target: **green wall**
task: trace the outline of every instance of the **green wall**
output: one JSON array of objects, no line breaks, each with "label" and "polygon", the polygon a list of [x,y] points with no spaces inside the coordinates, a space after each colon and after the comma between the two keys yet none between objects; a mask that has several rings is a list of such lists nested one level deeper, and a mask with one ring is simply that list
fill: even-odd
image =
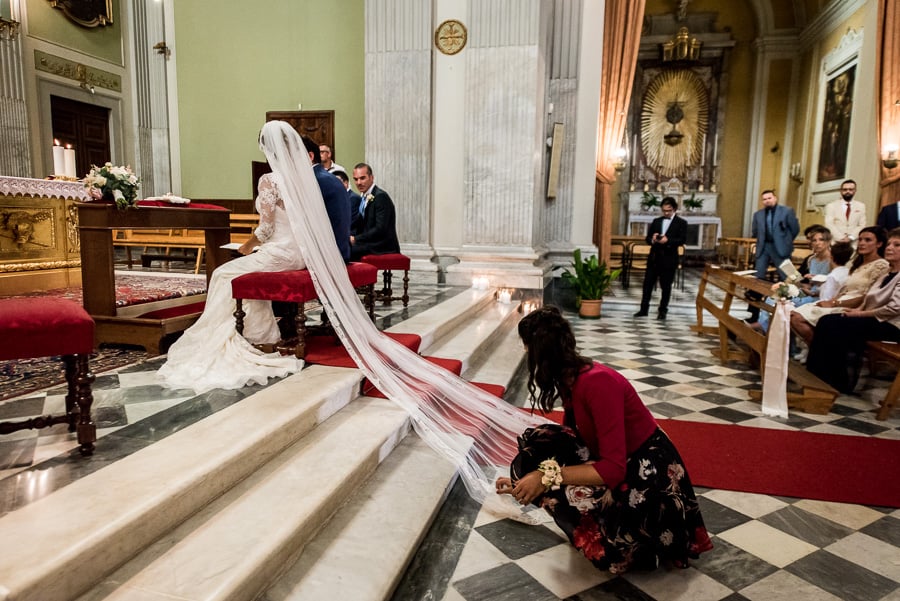
[{"label": "green wall", "polygon": [[123,66],[123,46],[121,36],[122,17],[119,0],[114,0],[112,9],[113,21],[111,25],[90,28],[81,26],[71,20],[58,8],[51,8],[47,0],[26,0],[28,24],[28,35],[49,42],[104,60],[116,65]]},{"label": "green wall", "polygon": [[251,160],[264,160],[256,140],[268,110],[302,110],[335,110],[335,149],[337,162],[348,168],[364,158],[364,103],[363,0],[344,0],[328,3],[305,0],[272,0],[251,4],[226,0],[211,10],[206,2],[175,2],[176,41],[174,47],[177,64],[182,194],[194,198],[251,198]]}]

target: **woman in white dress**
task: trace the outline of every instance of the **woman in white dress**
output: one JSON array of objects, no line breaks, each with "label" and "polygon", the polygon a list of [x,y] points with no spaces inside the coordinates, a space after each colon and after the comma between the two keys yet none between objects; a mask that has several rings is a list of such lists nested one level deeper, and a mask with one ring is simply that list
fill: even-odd
[{"label": "woman in white dress", "polygon": [[853,262],[849,277],[834,299],[830,300],[822,300],[815,303],[800,306],[791,312],[791,329],[808,344],[812,341],[815,326],[822,316],[840,312],[860,306],[867,292],[874,282],[887,273],[890,264],[883,258],[886,235],[882,227],[873,226],[861,229],[857,244],[857,256]]},{"label": "woman in white dress", "polygon": [[243,336],[237,333],[234,320],[235,302],[232,297],[231,282],[234,278],[251,272],[305,269],[305,262],[293,235],[279,188],[277,174],[267,174],[260,178],[256,208],[261,220],[252,237],[238,249],[243,256],[219,266],[213,273],[208,290],[205,308],[200,318],[169,348],[167,361],[158,372],[167,386],[174,388],[189,388],[199,394],[215,388],[236,389],[251,383],[265,384],[270,377],[281,377],[302,370],[303,362],[294,357],[260,351],[251,343],[276,343],[281,336],[271,309],[271,302],[251,300],[242,302],[246,313]]}]

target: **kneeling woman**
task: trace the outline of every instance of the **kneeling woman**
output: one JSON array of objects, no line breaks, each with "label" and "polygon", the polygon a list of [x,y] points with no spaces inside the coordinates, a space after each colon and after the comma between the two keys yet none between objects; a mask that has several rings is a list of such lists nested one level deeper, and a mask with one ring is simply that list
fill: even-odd
[{"label": "kneeling woman", "polygon": [[497,493],[513,495],[522,505],[534,502],[545,509],[578,549],[598,567],[619,574],[631,569],[653,570],[663,561],[678,567],[688,567],[688,560],[712,548],[688,474],[674,445],[656,423],[630,383],[620,373],[579,355],[571,328],[555,307],[544,307],[524,317],[519,324],[519,334],[526,346],[532,404],[547,412],[552,410],[558,397],[564,407],[564,427],[549,423],[526,431],[519,439],[520,452],[511,465],[511,478],[498,478]]}]

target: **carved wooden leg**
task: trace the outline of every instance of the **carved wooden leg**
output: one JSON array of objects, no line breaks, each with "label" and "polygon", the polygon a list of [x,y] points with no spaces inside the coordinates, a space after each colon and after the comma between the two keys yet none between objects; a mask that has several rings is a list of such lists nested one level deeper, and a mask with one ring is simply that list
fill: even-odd
[{"label": "carved wooden leg", "polygon": [[384,304],[391,304],[393,299],[392,282],[392,271],[386,268],[383,272],[383,288],[381,292],[381,299]]},{"label": "carved wooden leg", "polygon": [[374,284],[370,284],[365,287],[364,303],[367,311],[371,320],[374,324],[375,319],[374,308],[375,297],[374,288]]},{"label": "carved wooden leg", "polygon": [[409,299],[408,290],[409,278],[408,276],[409,270],[404,271],[403,286],[403,294],[401,298],[404,307],[407,307]]},{"label": "carved wooden leg", "polygon": [[242,308],[242,299],[236,299],[236,309],[233,315],[234,315],[236,322],[236,331],[241,335],[243,334],[244,324],[244,318],[246,314]]},{"label": "carved wooden leg", "polygon": [[77,356],[77,366],[75,379],[77,387],[76,401],[79,409],[79,416],[77,430],[77,439],[80,445],[80,451],[82,455],[92,455],[96,438],[96,426],[92,420],[91,411],[93,399],[91,386],[95,379],[94,375],[90,370],[89,355],[82,354]]},{"label": "carved wooden leg", "polygon": [[76,432],[77,413],[76,410],[77,388],[76,373],[77,368],[75,355],[67,355],[63,357],[65,377],[67,384],[67,394],[65,398],[65,409],[69,425],[68,432]]},{"label": "carved wooden leg", "polygon": [[295,327],[297,338],[297,343],[294,349],[295,357],[299,359],[304,359],[306,352],[306,337],[307,331],[306,324],[307,318],[306,316],[304,302],[297,303],[298,310],[295,319]]}]

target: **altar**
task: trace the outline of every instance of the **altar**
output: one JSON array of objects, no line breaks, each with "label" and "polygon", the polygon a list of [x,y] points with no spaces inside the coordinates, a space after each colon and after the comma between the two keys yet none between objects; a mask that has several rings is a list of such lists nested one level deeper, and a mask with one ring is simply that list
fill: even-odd
[{"label": "altar", "polygon": [[[719,239],[722,235],[721,220],[718,216],[679,212],[678,215],[686,220],[688,224],[688,229],[685,250],[715,250]],[[655,218],[659,217],[661,213],[631,213],[629,217],[627,232],[631,236],[646,236],[650,224]]]},{"label": "altar", "polygon": [[717,215],[717,205],[719,194],[714,191],[706,191],[701,188],[694,190],[685,189],[681,181],[675,177],[657,186],[655,191],[651,192],[649,187],[643,191],[630,191],[622,194],[623,220],[625,224],[625,234],[629,236],[646,236],[650,223],[661,214],[658,204],[647,204],[660,202],[663,197],[673,197],[678,204],[678,215],[688,221],[688,231],[685,250],[716,250],[718,239],[722,236],[721,219]]},{"label": "altar", "polygon": [[81,266],[76,203],[87,198],[87,194],[81,182],[24,178],[0,176],[0,293],[7,295],[81,285]]}]

